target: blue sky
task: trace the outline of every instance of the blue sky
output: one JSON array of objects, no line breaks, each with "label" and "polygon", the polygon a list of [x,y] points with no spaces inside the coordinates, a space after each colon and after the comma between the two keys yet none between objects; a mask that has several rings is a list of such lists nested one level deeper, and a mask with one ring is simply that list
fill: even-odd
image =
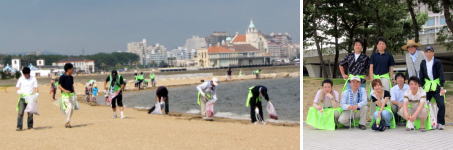
[{"label": "blue sky", "polygon": [[276,32],[287,32],[291,34],[295,42],[299,42],[299,0],[294,0],[109,0],[1,0],[0,5],[0,53],[16,53],[37,50],[67,54],[82,54],[83,50],[87,54],[101,52],[110,52],[127,49],[127,42],[138,41],[145,37],[149,42],[164,44],[169,50],[184,44],[185,40],[193,35],[206,36],[215,31],[225,31],[233,34],[237,32],[244,33],[250,20],[253,19],[257,28],[265,33]]}]

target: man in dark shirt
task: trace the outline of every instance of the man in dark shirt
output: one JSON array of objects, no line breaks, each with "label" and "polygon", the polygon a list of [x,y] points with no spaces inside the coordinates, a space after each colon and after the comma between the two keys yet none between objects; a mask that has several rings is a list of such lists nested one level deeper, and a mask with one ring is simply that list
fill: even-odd
[{"label": "man in dark shirt", "polygon": [[[166,87],[164,86],[159,86],[156,91],[156,102],[160,104],[164,103],[165,105],[165,114],[168,114],[169,112],[169,108],[168,95],[168,91]],[[148,112],[149,114],[153,112],[155,108],[155,104]]]},{"label": "man in dark shirt", "polygon": [[[246,103],[246,107],[249,107],[250,105],[250,110],[251,122],[254,123],[257,121],[264,121],[263,114],[262,106],[261,101],[261,97],[264,97],[265,100],[270,101],[266,87],[261,85],[257,85],[249,88],[249,91]],[[256,118],[256,114],[257,108],[259,113],[260,118]],[[260,119],[262,120],[258,120],[258,119]]]},{"label": "man in dark shirt", "polygon": [[[354,76],[358,76],[361,80],[362,85],[360,86],[365,87],[366,78],[367,72],[369,68],[369,57],[366,55],[362,53],[362,42],[358,39],[354,41],[354,52],[347,55],[345,57],[340,63],[339,66],[340,72],[345,80],[348,80],[345,83],[343,90],[350,89],[350,84],[349,80]],[[348,74],[345,73],[345,67],[347,68],[347,72]]]},{"label": "man in dark shirt", "polygon": [[370,59],[370,72],[369,70],[370,76],[374,79],[380,79],[384,87],[384,90],[390,91],[391,86],[392,88],[391,82],[392,82],[391,78],[393,78],[393,67],[395,64],[393,56],[389,53],[385,51],[386,47],[386,43],[384,39],[383,38],[379,38],[376,45],[378,51],[373,53]]},{"label": "man in dark shirt", "polygon": [[[106,78],[104,85],[104,89],[107,90],[108,94],[111,99],[111,105],[113,112],[113,118],[117,118],[116,109],[116,105],[120,106],[119,107],[120,113],[120,118],[123,119],[125,118],[124,113],[124,109],[122,99],[122,91],[124,90],[126,82],[125,84],[123,77],[121,75],[120,76],[116,70],[113,70],[110,75]],[[107,86],[108,84],[108,88]]]},{"label": "man in dark shirt", "polygon": [[76,103],[74,97],[75,96],[73,83],[74,85],[74,80],[72,75],[73,73],[73,65],[70,63],[66,63],[64,67],[65,73],[59,77],[59,88],[61,91],[62,99],[61,97],[60,107],[62,111],[66,114],[66,122],[65,127],[67,128],[71,128],[71,127],[70,123],[73,111]]},{"label": "man in dark shirt", "polygon": [[231,68],[228,68],[227,72],[227,76],[228,80],[231,80],[232,78],[232,72]]}]

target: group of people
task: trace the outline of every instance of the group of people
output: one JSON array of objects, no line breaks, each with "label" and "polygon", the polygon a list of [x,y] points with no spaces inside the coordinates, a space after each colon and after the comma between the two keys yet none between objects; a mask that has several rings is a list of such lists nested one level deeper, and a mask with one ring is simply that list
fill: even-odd
[{"label": "group of people", "polygon": [[[405,120],[407,131],[418,129],[423,132],[432,129],[437,129],[441,130],[445,129],[445,100],[444,98],[446,91],[444,87],[445,82],[442,64],[439,59],[434,57],[434,48],[430,46],[426,47],[423,52],[417,50],[421,45],[412,40],[408,40],[402,49],[408,51],[406,55],[407,75],[400,73],[393,75],[395,62],[392,55],[386,51],[386,43],[384,39],[378,38],[376,45],[376,51],[369,57],[362,52],[362,43],[359,39],[354,42],[354,52],[349,54],[340,62],[339,67],[342,76],[346,81],[344,85],[340,96],[339,92],[333,90],[333,80],[327,79],[322,82],[322,89],[318,90],[314,100],[313,106],[309,110],[306,123],[320,129],[327,129],[334,130],[335,128],[344,127],[348,128],[356,126],[362,130],[366,130],[368,111],[372,114],[372,120],[370,125],[372,129],[382,131],[386,129],[395,128],[398,122],[401,126]],[[369,91],[366,90],[366,79],[371,80]],[[368,99],[370,99],[371,104],[368,104]],[[397,83],[393,87],[392,83]]]},{"label": "group of people", "polygon": [[135,73],[134,75],[135,81],[135,87],[137,87],[140,91],[140,89],[144,89],[143,88],[148,86],[148,84],[151,84],[151,87],[156,87],[156,76],[154,72],[151,72],[149,76],[149,79],[145,79],[145,75],[142,71],[140,74]]},{"label": "group of people", "polygon": [[[73,111],[78,109],[78,103],[76,97],[74,86],[74,77],[72,76],[74,69],[73,65],[70,63],[64,64],[64,73],[57,79],[51,79],[51,91],[52,99],[56,101],[55,95],[58,89],[61,90],[61,97],[58,101],[61,110],[65,115],[65,128],[71,128],[71,120]],[[118,116],[117,112],[119,111],[119,116],[121,119],[125,118],[124,111],[122,94],[125,89],[126,83],[125,79],[114,69],[104,82],[104,91],[106,95],[106,103],[112,106],[113,118],[117,118]],[[27,105],[26,97],[36,93],[38,93],[38,83],[35,77],[30,75],[30,68],[24,67],[22,70],[22,75],[18,80],[16,85],[19,96],[16,109],[18,113],[17,122],[17,131],[23,130],[23,119],[24,111]],[[216,88],[219,84],[219,81],[216,77],[211,80],[205,81],[196,87],[197,91],[197,104],[200,105],[200,113],[205,120],[212,120],[213,113],[209,116],[206,109],[207,104],[213,105],[217,100]],[[254,123],[258,121],[264,121],[263,116],[263,112],[261,104],[262,98],[263,98],[270,102],[266,86],[258,85],[249,88],[245,106],[250,107],[251,122]],[[162,105],[161,109],[164,109],[165,114],[169,114],[169,93],[167,87],[163,86],[159,86],[156,90],[156,103]],[[28,112],[27,124],[28,129],[33,129],[33,114]],[[90,94],[94,93],[93,89],[96,87],[96,96],[97,94],[97,87],[95,85],[94,81],[89,81],[88,86]],[[155,75],[153,72],[150,76],[152,81],[155,82]],[[152,112],[157,108],[153,107],[147,112],[150,113]]]}]

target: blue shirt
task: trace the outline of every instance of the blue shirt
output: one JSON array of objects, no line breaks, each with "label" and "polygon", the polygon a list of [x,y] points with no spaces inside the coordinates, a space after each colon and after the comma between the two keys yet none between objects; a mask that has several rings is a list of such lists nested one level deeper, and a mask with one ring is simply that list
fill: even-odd
[{"label": "blue shirt", "polygon": [[404,84],[402,89],[400,89],[398,85],[395,85],[395,86],[391,88],[390,92],[391,96],[391,101],[403,102],[404,97],[404,93],[408,90],[409,90],[409,86],[406,84]]},{"label": "blue shirt", "polygon": [[377,52],[376,52],[372,54],[370,60],[370,64],[373,64],[373,73],[376,75],[382,75],[390,72],[389,71],[390,66],[396,65],[395,64],[394,59],[392,55],[387,52],[386,52],[383,54],[381,54]]},{"label": "blue shirt", "polygon": [[417,51],[413,54],[409,53],[409,55],[414,63],[415,63],[416,59],[417,59],[416,55],[418,51]]},{"label": "blue shirt", "polygon": [[352,89],[348,89],[342,93],[342,97],[340,103],[340,104],[343,109],[344,110],[348,110],[348,108],[349,106],[358,105],[358,108],[360,108],[367,105],[367,96],[365,88],[361,87],[360,87],[358,91],[354,92],[353,93]]}]

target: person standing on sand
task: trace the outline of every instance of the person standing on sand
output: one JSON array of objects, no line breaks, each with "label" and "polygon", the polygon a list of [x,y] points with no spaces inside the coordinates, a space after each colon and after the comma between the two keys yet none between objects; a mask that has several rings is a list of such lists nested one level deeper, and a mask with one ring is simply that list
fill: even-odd
[{"label": "person standing on sand", "polygon": [[254,71],[253,73],[254,75],[255,73],[256,79],[260,79],[261,69],[258,69]]},{"label": "person standing on sand", "polygon": [[217,100],[216,92],[216,88],[218,85],[218,79],[216,78],[211,78],[213,79],[209,81],[205,81],[201,84],[196,87],[198,92],[197,97],[197,104],[200,105],[200,112],[202,117],[206,120],[211,119],[206,116],[206,103],[209,101],[213,102],[214,104]]},{"label": "person standing on sand", "polygon": [[150,76],[151,86],[154,87],[156,86],[156,79],[155,81],[156,76],[154,72],[151,72]]},{"label": "person standing on sand", "polygon": [[58,86],[58,80],[53,78],[52,77],[50,84],[50,93],[52,97],[53,100],[56,100],[55,95],[56,95],[56,91]]},{"label": "person standing on sand", "polygon": [[232,80],[232,72],[231,68],[228,68],[227,73],[227,78],[228,80]]},{"label": "person standing on sand", "polygon": [[[30,76],[30,72],[31,72],[30,68],[26,67],[25,66],[22,70],[22,75],[18,80],[16,85],[17,91],[17,92],[20,96],[16,106],[16,111],[18,111],[17,123],[17,127],[16,131],[21,131],[23,126],[23,119],[24,111],[27,105],[27,101],[25,99],[26,96],[30,96],[34,93],[38,93],[38,89],[37,88],[38,84],[36,78]],[[33,114],[31,113],[27,113],[28,117],[27,118],[27,123],[28,129],[32,129],[33,127]]]},{"label": "person standing on sand", "polygon": [[124,113],[124,109],[122,99],[122,92],[124,89],[126,84],[124,81],[123,77],[121,75],[120,76],[116,70],[113,70],[110,75],[106,78],[106,80],[104,84],[104,89],[108,92],[109,98],[111,94],[113,97],[111,101],[111,105],[113,113],[113,117],[111,118],[117,118],[117,113],[116,115],[117,108],[116,110],[116,105],[118,105],[120,112],[120,118],[123,119],[125,118]]},{"label": "person standing on sand", "polygon": [[[253,86],[249,88],[248,89],[248,94],[247,99],[245,105],[246,107],[250,107],[250,112],[251,122],[254,123],[257,121],[263,121],[264,122],[263,114],[263,110],[261,101],[261,97],[262,97],[269,102],[270,101],[269,97],[267,93],[267,89],[266,87],[261,85],[256,85],[258,86]],[[256,114],[258,111],[260,118],[260,120],[257,118],[256,119]]]},{"label": "person standing on sand", "polygon": [[[165,107],[165,114],[168,114],[169,112],[169,108],[168,95],[168,91],[166,87],[164,86],[159,86],[156,91],[156,102],[160,104],[164,103]],[[154,111],[155,107],[155,104],[153,107],[149,109],[148,113],[150,114]],[[162,110],[162,107],[161,108]]]},{"label": "person standing on sand", "polygon": [[60,106],[61,110],[65,113],[66,117],[66,121],[65,128],[70,128],[72,127],[70,123],[73,112],[75,106],[75,102],[74,98],[75,94],[74,87],[74,79],[72,75],[73,73],[73,66],[71,63],[67,63],[64,65],[64,69],[65,73],[64,74],[60,76],[59,81],[60,85],[59,86],[60,91],[61,89],[61,93],[62,97],[60,101]]}]

